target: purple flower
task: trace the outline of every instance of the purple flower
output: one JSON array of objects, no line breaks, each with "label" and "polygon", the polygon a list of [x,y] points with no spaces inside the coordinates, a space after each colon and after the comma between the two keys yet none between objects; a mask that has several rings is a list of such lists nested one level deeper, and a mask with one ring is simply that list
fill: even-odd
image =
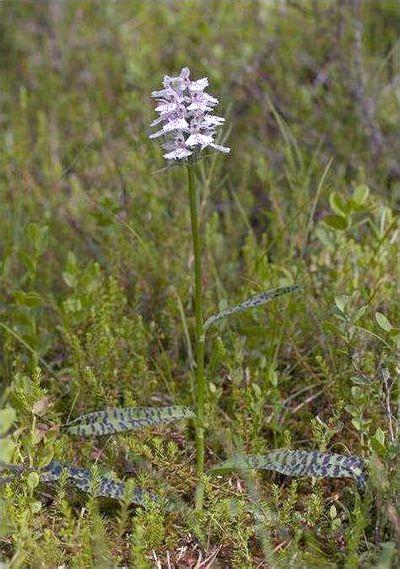
[{"label": "purple flower", "polygon": [[230,149],[215,143],[214,139],[217,129],[225,122],[224,118],[213,115],[213,109],[218,103],[217,99],[205,92],[205,88],[209,85],[207,77],[191,82],[189,68],[185,67],[181,71],[180,75],[175,77],[164,76],[163,83],[163,89],[151,92],[151,96],[157,99],[157,106],[155,110],[160,116],[150,124],[153,126],[162,125],[158,131],[150,135],[151,139],[164,137],[163,149],[167,150],[163,157],[169,160],[182,160],[191,156],[196,157],[205,148],[210,147],[222,153],[229,153]]}]

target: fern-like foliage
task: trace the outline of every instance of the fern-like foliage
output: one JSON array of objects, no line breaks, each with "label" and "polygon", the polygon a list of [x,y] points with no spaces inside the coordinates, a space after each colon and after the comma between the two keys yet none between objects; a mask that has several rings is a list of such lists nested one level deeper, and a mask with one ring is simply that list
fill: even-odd
[{"label": "fern-like foliage", "polygon": [[228,460],[221,463],[214,467],[216,471],[237,469],[242,470],[256,469],[277,471],[282,474],[295,477],[302,476],[306,476],[327,478],[331,477],[336,478],[348,477],[354,479],[361,490],[365,489],[367,475],[365,462],[362,458],[354,455],[344,455],[332,453],[324,453],[316,451],[286,450],[275,450],[262,456],[256,455],[237,455]]},{"label": "fern-like foliage", "polygon": [[71,435],[90,436],[99,436],[139,429],[141,428],[174,422],[183,419],[190,419],[194,418],[194,414],[191,408],[175,406],[176,407],[152,408],[113,408],[91,413],[80,417],[64,426],[65,431]]},{"label": "fern-like foliage", "polygon": [[222,319],[233,314],[245,311],[249,309],[258,307],[269,302],[278,297],[291,293],[297,292],[304,288],[299,285],[291,285],[293,286],[280,287],[266,291],[251,297],[239,304],[228,308],[208,318],[203,327],[205,331],[213,324]]}]

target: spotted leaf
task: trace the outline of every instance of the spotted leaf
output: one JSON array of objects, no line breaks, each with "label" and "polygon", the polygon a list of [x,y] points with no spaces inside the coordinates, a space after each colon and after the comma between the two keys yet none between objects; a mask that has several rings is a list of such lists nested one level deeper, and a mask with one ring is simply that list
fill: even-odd
[{"label": "spotted leaf", "polygon": [[[72,485],[81,490],[87,492],[92,491],[95,487],[95,495],[120,500],[125,497],[125,483],[106,476],[94,476],[90,469],[81,468],[62,463],[53,460],[50,464],[40,471],[40,481],[46,483],[56,482],[65,472]],[[157,499],[153,495],[140,488],[134,488],[131,498],[132,503],[138,505],[142,505],[148,501]]]},{"label": "spotted leaf", "polygon": [[242,312],[249,309],[258,307],[271,301],[274,299],[287,294],[297,292],[304,288],[299,285],[291,285],[293,286],[280,287],[261,293],[252,297],[237,305],[228,308],[208,318],[204,324],[204,329],[205,331],[213,324],[221,319],[236,313]]},{"label": "spotted leaf", "polygon": [[105,435],[133,430],[155,425],[168,423],[183,419],[190,419],[194,417],[194,413],[190,408],[184,407],[142,408],[113,408],[84,415],[71,422],[65,426],[65,431],[72,435],[91,436]]},{"label": "spotted leaf", "polygon": [[346,477],[353,478],[362,491],[365,487],[367,475],[365,462],[362,458],[354,455],[344,455],[332,453],[322,453],[317,451],[285,450],[275,450],[262,456],[258,455],[237,455],[226,461],[221,463],[213,469],[217,471],[224,470],[232,470],[236,469],[241,470],[258,469],[275,471],[285,475],[294,477],[305,476],[327,478],[339,478]]}]

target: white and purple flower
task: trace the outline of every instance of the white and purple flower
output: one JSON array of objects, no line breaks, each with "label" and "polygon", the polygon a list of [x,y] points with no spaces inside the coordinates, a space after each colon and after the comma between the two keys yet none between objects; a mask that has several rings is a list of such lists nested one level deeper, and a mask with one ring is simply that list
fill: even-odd
[{"label": "white and purple flower", "polygon": [[181,160],[197,154],[205,148],[210,147],[223,153],[229,153],[230,149],[215,143],[214,139],[217,128],[225,122],[224,118],[213,115],[213,108],[218,104],[218,100],[204,91],[209,83],[207,77],[191,82],[189,68],[185,67],[177,77],[164,76],[162,90],[151,92],[152,97],[157,99],[158,104],[155,110],[159,113],[159,117],[150,126],[162,125],[161,129],[151,135],[150,139],[165,137],[163,148],[168,151],[163,156],[169,160]]}]

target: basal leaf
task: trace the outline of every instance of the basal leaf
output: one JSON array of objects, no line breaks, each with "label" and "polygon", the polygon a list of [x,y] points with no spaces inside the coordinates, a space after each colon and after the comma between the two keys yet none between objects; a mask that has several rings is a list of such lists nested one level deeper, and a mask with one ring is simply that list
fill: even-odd
[{"label": "basal leaf", "polygon": [[88,436],[104,435],[134,430],[155,425],[168,423],[183,419],[190,419],[194,417],[193,411],[187,407],[173,407],[153,408],[113,408],[91,413],[80,417],[66,425],[65,428],[68,433],[73,435]]},{"label": "basal leaf", "polygon": [[331,477],[336,478],[348,477],[353,478],[361,489],[365,489],[366,479],[366,466],[363,459],[354,455],[343,455],[332,453],[322,453],[317,451],[285,450],[275,450],[263,456],[257,455],[237,455],[213,468],[216,470],[243,470],[256,469],[277,471],[282,474],[295,477],[300,476],[306,476],[327,478]]},{"label": "basal leaf", "polygon": [[[94,477],[97,483],[95,486],[97,496],[105,497],[120,500],[124,498],[125,494],[125,483],[105,476],[99,476],[93,477],[93,473],[90,469],[80,468],[55,461],[53,461],[40,472],[40,481],[47,483],[56,481],[66,472],[69,480],[75,487],[83,491],[87,492],[92,490]],[[134,488],[131,500],[135,505],[143,505],[149,500],[157,499],[145,490],[138,488]]]},{"label": "basal leaf", "polygon": [[283,295],[300,291],[303,287],[296,285],[290,285],[292,286],[280,287],[258,294],[235,306],[230,307],[208,318],[204,325],[204,330],[207,330],[211,325],[225,317],[237,313],[242,312],[249,309],[258,307],[271,301],[274,299]]}]

